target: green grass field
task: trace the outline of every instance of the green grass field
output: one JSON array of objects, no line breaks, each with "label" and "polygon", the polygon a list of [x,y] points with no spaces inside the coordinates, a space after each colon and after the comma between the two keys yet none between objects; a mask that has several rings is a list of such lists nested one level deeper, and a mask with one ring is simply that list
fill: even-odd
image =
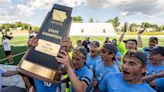
[{"label": "green grass field", "polygon": [[[15,36],[11,41],[12,50],[13,58],[15,62],[14,65],[17,65],[21,59],[27,49],[27,43],[28,37],[26,36]],[[2,45],[0,45],[0,64],[3,64],[7,62],[7,60],[4,52],[3,49]],[[71,39],[73,43],[74,46],[76,46],[76,41],[79,39],[83,40],[86,38],[83,36],[72,36]],[[105,39],[105,37],[91,37],[91,40],[96,40],[100,41],[101,45],[102,45]],[[142,36],[143,43],[144,47],[148,45],[149,36]],[[159,46],[164,46],[164,35],[162,36],[157,37],[159,38]],[[124,39],[135,38],[137,38],[137,36],[135,35],[128,36],[130,35],[125,35]],[[110,37],[109,36],[110,40],[114,38],[118,39],[120,37],[118,36],[116,37]],[[0,40],[1,42],[1,38],[0,36]]]},{"label": "green grass field", "polygon": [[[27,48],[27,39],[28,41],[27,37],[23,36],[17,36],[13,38],[10,43],[11,43],[11,47],[14,61],[16,61],[14,63],[15,65],[19,63],[20,60],[24,54]],[[0,45],[0,63],[3,64],[7,62],[7,60],[4,52],[3,49],[2,45]]]}]

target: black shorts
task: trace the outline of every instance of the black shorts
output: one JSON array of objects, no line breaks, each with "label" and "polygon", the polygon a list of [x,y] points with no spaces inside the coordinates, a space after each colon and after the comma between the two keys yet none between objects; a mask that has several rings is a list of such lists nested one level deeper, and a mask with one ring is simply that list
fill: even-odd
[{"label": "black shorts", "polygon": [[6,56],[11,55],[11,51],[5,51]]}]

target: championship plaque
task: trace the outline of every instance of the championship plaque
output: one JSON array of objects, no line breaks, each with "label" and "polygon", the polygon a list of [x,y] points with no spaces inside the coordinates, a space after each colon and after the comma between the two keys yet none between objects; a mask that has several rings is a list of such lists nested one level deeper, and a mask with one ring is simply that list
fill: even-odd
[{"label": "championship plaque", "polygon": [[26,54],[22,59],[22,60],[19,65],[18,71],[24,74],[41,80],[49,82],[54,82],[58,83],[60,81],[61,71],[61,64],[57,62],[56,58],[55,58],[61,47],[59,44],[61,40],[69,34],[69,30],[71,25],[72,18],[71,16],[72,8],[55,4],[52,9],[47,15],[36,37],[38,40],[38,44],[36,47],[32,47]]}]

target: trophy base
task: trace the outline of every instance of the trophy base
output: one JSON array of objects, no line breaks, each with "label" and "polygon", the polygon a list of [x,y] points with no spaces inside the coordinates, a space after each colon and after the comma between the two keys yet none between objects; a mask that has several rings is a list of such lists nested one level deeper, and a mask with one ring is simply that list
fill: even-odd
[{"label": "trophy base", "polygon": [[30,76],[37,79],[52,83],[59,83],[61,78],[62,72],[62,71],[47,69],[49,68],[44,67],[28,61],[26,60],[24,60],[20,66],[19,66],[17,70],[19,71],[17,72],[23,73],[25,75]]}]

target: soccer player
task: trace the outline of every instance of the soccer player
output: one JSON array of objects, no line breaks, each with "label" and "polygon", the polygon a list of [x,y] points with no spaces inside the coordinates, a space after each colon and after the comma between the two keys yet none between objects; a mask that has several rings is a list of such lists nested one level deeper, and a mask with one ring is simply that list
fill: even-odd
[{"label": "soccer player", "polygon": [[[58,62],[60,62],[64,64],[66,68],[66,70],[68,74],[71,81],[72,87],[72,92],[89,92],[90,86],[91,86],[91,82],[93,77],[93,72],[89,69],[87,68],[85,64],[86,60],[87,52],[85,48],[77,48],[79,49],[74,49],[73,52],[72,57],[72,61],[70,61],[70,59],[68,55],[65,51],[62,51],[62,53],[58,53],[59,58],[58,56],[57,58]],[[74,63],[73,64],[74,69],[72,69],[70,62]]]},{"label": "soccer player", "polygon": [[149,40],[148,44],[149,42],[149,47],[144,47],[143,50],[145,54],[149,55],[150,54],[150,50],[151,50],[157,47],[158,43],[158,38],[156,37],[150,37]]},{"label": "soccer player", "polygon": [[89,51],[90,39],[90,37],[88,35],[85,40],[83,41],[83,45],[86,49],[88,53]]},{"label": "soccer player", "polygon": [[96,90],[98,87],[99,82],[101,81],[106,74],[114,72],[119,72],[119,65],[117,65],[115,60],[115,56],[117,52],[117,47],[115,45],[111,44],[105,44],[102,48],[101,53],[100,51],[101,55],[102,60],[101,61],[97,63],[95,73],[96,75],[94,79],[93,78],[92,87]]},{"label": "soccer player", "polygon": [[141,52],[139,52],[132,50],[134,51],[128,51],[123,58],[123,62],[122,66],[123,72],[121,73],[111,73],[105,76],[101,82],[100,82],[99,86],[99,90],[102,92],[156,92],[150,86],[141,79],[143,75],[146,71],[146,67],[147,59],[145,54]]},{"label": "soccer player", "polygon": [[[151,75],[156,74],[160,72],[164,71],[164,66],[163,62],[164,58],[164,47],[158,46],[158,47],[151,50],[150,51],[150,57],[149,58],[150,62],[151,63],[147,64],[147,75]],[[155,89],[159,92],[164,92],[164,83],[163,85],[164,81],[164,78],[156,78],[156,79],[148,83],[152,86],[155,86]]]},{"label": "soccer player", "polygon": [[97,63],[100,61],[101,57],[99,55],[99,49],[100,45],[98,41],[93,41],[90,43],[90,47],[88,55],[87,53],[86,63],[87,67],[92,70],[95,71],[96,66],[96,62]]}]

